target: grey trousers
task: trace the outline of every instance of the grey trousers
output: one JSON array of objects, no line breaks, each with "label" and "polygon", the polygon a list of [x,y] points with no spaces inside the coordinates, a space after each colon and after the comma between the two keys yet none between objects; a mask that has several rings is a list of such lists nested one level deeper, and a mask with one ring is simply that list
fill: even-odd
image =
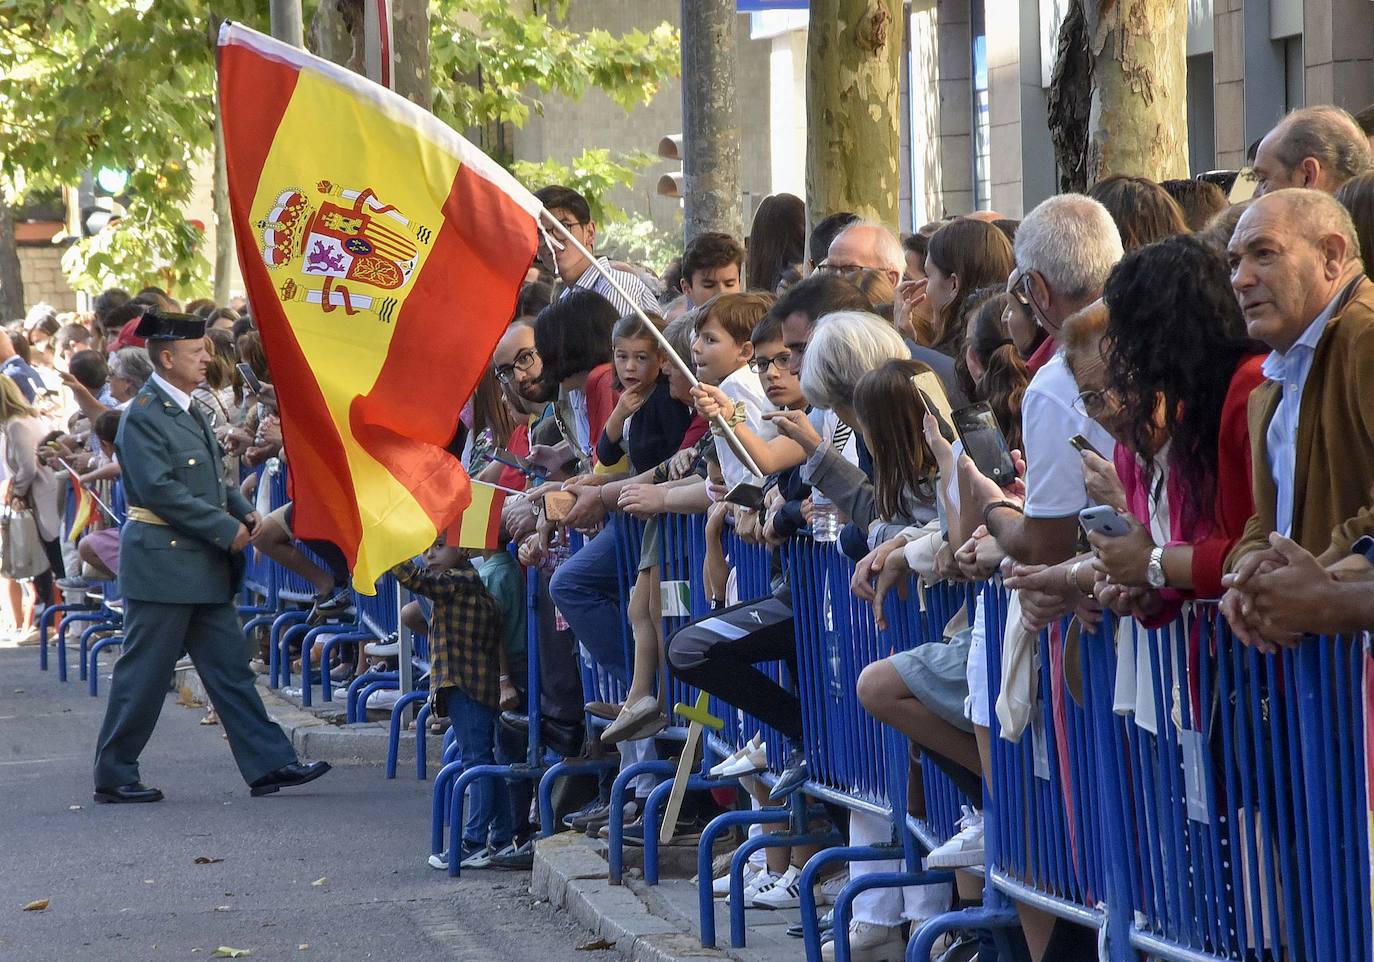
[{"label": "grey trousers", "polygon": [[193,605],[159,603],[127,599],[124,619],[125,635],[122,655],[115,663],[105,718],[98,739],[94,775],[96,788],[111,788],[139,781],[139,756],[152,734],[165,701],[175,663],[184,649],[190,656],[216,710],[242,776],[248,783],[297,760],[293,747],[278,725],[270,720],[256,687],[237,611],[232,603]]}]

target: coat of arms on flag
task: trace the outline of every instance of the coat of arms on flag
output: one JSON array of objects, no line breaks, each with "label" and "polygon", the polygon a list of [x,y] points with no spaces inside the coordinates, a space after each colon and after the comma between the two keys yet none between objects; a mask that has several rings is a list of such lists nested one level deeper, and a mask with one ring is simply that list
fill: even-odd
[{"label": "coat of arms on flag", "polygon": [[356,189],[341,187],[326,180],[317,184],[318,199],[302,188],[283,189],[255,224],[262,236],[262,260],[269,270],[288,274],[277,289],[283,301],[297,301],[317,305],[327,314],[341,308],[347,316],[368,311],[389,324],[399,302],[395,297],[376,294],[401,289],[415,272],[421,246],[427,246],[435,234],[430,227],[413,222],[393,206],[383,203],[371,188]]}]

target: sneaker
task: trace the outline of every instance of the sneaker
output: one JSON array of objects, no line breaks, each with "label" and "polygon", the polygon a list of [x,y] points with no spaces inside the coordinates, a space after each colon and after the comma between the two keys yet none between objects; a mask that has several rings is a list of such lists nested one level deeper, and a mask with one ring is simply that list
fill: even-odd
[{"label": "sneaker", "polygon": [[446,851],[445,853],[431,854],[428,858],[428,865],[437,870],[446,870],[448,866]]},{"label": "sneaker", "polygon": [[392,640],[390,635],[386,641],[369,642],[364,645],[364,654],[369,657],[380,658],[393,658],[398,657],[400,649],[399,641]]},{"label": "sneaker", "polygon": [[490,855],[489,867],[493,869],[514,870],[531,870],[534,853],[534,842],[532,838],[520,843],[513,842]]},{"label": "sneaker", "polygon": [[384,689],[376,691],[369,695],[366,706],[367,710],[391,712],[402,693],[397,689]]},{"label": "sneaker", "polygon": [[[818,920],[818,930],[823,938],[833,929],[834,916],[832,910],[823,914]],[[802,924],[799,922],[788,927],[787,936],[795,938],[802,938],[804,934]]]},{"label": "sneaker", "polygon": [[[902,937],[900,926],[886,926],[852,920],[849,927],[850,962],[905,962],[907,943]],[[822,945],[822,959],[826,962],[834,962],[836,955],[835,941],[830,941]]]},{"label": "sneaker", "polygon": [[594,823],[595,827],[605,824],[609,821],[609,799],[596,798],[579,810],[564,816],[562,820],[566,827],[579,832],[586,832],[589,826]]},{"label": "sneaker", "polygon": [[817,905],[834,905],[837,896],[850,879],[848,872],[841,872],[823,881],[817,889]]},{"label": "sneaker", "polygon": [[963,806],[964,814],[959,823],[960,831],[945,843],[930,852],[926,858],[927,868],[964,868],[982,865],[984,861],[984,815],[968,806]]},{"label": "sneaker", "polygon": [[59,578],[55,582],[56,586],[60,589],[67,592],[83,592],[90,586],[90,582],[83,576]]},{"label": "sneaker", "polygon": [[[769,874],[766,869],[758,871],[746,863],[743,875],[743,880],[746,897],[746,901],[756,893],[759,886],[758,879],[765,874]],[[724,874],[712,880],[712,892],[714,898],[727,898],[730,890],[730,874],[728,869]]]},{"label": "sneaker", "polygon": [[330,593],[316,596],[306,622],[311,626],[317,626],[331,619],[344,617],[352,607],[352,593],[348,585],[336,585]]},{"label": "sneaker", "polygon": [[791,864],[786,871],[769,885],[760,888],[749,902],[753,907],[772,910],[797,908],[800,904],[800,868]]},{"label": "sneaker", "polygon": [[[702,832],[705,826],[705,822],[679,820],[676,830],[668,844],[676,846],[696,845],[700,841]],[[644,843],[644,828],[642,816],[624,827],[623,844],[641,848]],[[608,829],[602,828],[600,835],[603,839],[608,837]]]},{"label": "sneaker", "polygon": [[789,752],[783,772],[779,776],[770,793],[769,800],[773,802],[781,802],[805,783],[809,777],[808,765],[803,752],[798,748],[794,748]]},{"label": "sneaker", "polygon": [[[459,864],[461,869],[481,869],[486,868],[491,864],[492,850],[486,845],[480,845],[471,849],[469,854],[462,858]],[[468,843],[464,842],[463,847],[464,852],[469,852]]]},{"label": "sneaker", "polygon": [[725,758],[709,770],[708,776],[715,778],[724,777],[727,770],[733,766],[742,758],[751,752],[763,747],[762,737],[761,733],[757,733],[744,746]]}]

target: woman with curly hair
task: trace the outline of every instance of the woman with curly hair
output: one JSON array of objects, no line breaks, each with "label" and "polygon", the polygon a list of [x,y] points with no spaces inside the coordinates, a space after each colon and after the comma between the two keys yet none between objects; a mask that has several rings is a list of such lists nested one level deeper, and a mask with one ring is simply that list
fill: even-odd
[{"label": "woman with curly hair", "polygon": [[1252,390],[1262,382],[1263,347],[1250,339],[1224,264],[1212,250],[1195,238],[1178,235],[1129,253],[1110,274],[1103,295],[1109,318],[1096,344],[1070,344],[1072,369],[1081,392],[1077,403],[1116,437],[1115,466],[1085,452],[1084,467],[1094,499],[1131,514],[1130,533],[1119,538],[1090,537],[1099,557],[1097,566],[1117,589],[1124,606],[1157,621],[1170,616],[1183,598],[1219,598],[1223,563],[1253,511],[1247,401]]}]

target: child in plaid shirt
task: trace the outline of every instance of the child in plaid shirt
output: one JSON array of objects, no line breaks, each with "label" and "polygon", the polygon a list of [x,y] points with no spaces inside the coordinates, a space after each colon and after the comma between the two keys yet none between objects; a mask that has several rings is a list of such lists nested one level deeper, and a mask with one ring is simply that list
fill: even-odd
[{"label": "child in plaid shirt", "polygon": [[[449,717],[464,766],[494,764],[495,721],[498,712],[501,651],[504,637],[501,609],[470,562],[470,552],[448,544],[442,534],[424,555],[424,568],[409,560],[391,570],[402,586],[431,600],[434,609],[429,620],[431,675],[431,697],[436,715]],[[480,779],[472,784],[459,865],[476,869],[489,863],[489,854],[509,846],[513,832],[508,786],[504,779]]]}]

